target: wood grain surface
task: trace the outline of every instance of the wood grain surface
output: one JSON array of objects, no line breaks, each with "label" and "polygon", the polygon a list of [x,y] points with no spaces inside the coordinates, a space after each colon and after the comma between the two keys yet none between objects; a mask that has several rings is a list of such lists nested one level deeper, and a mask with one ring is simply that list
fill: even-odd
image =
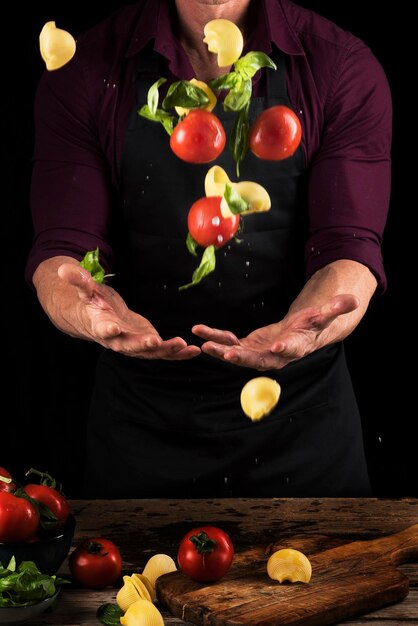
[{"label": "wood grain surface", "polygon": [[[245,550],[252,546],[265,545],[298,537],[315,543],[321,534],[321,551],[352,541],[374,539],[398,532],[418,522],[418,500],[414,498],[388,499],[316,499],[303,498],[299,499],[230,499],[208,500],[164,500],[158,499],[136,500],[71,500],[72,509],[77,521],[74,546],[84,537],[100,536],[110,538],[119,546],[122,554],[125,574],[141,572],[149,557],[156,553],[167,553],[175,559],[180,538],[191,528],[201,524],[219,525],[232,536],[237,551]],[[96,617],[96,609],[105,602],[115,602],[119,581],[114,586],[100,591],[83,589],[74,584],[64,587],[53,610],[31,621],[31,626],[101,626]],[[374,611],[338,622],[347,626],[418,626],[418,563],[399,565],[399,570],[409,578],[409,593],[403,600]],[[184,622],[159,604],[166,626],[190,626],[192,622]],[[68,565],[66,560],[58,573],[69,578]]]},{"label": "wood grain surface", "polygon": [[[248,626],[325,626],[355,615],[361,614],[401,600],[408,594],[409,586],[408,578],[396,568],[396,564],[411,561],[418,561],[418,524],[399,533],[375,540],[353,542],[324,550],[325,538],[294,538],[268,545],[248,549],[236,554],[231,570],[219,581],[209,584],[195,583],[178,571],[164,576],[157,580],[157,594],[159,601],[175,615],[198,625],[233,626],[240,624]],[[309,556],[313,571],[312,580],[307,584],[280,584],[270,579],[267,574],[267,561],[270,555],[285,546],[300,550]]]}]

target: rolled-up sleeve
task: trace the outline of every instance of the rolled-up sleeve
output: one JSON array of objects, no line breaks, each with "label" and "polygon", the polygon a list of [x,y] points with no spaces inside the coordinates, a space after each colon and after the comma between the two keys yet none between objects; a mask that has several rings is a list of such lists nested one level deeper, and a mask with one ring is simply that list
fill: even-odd
[{"label": "rolled-up sleeve", "polygon": [[306,248],[306,265],[308,278],[327,264],[340,259],[354,260],[367,266],[377,279],[378,285],[376,293],[383,293],[386,288],[386,279],[381,250],[383,233],[390,201],[392,118],[391,94],[386,76],[381,66],[367,46],[357,41],[351,49],[345,51],[338,65],[325,105],[325,124],[320,148],[311,161],[309,175],[309,201],[310,233]]},{"label": "rolled-up sleeve", "polygon": [[72,61],[60,70],[45,73],[38,86],[35,103],[35,143],[31,192],[31,206],[34,234],[33,244],[28,256],[25,271],[26,280],[31,284],[33,273],[41,262],[53,256],[64,255],[81,259],[86,251],[99,247],[101,260],[107,270],[111,262],[112,251],[106,236],[110,211],[110,180],[109,167],[98,138],[97,125],[93,119],[89,97],[89,87],[77,56]]}]

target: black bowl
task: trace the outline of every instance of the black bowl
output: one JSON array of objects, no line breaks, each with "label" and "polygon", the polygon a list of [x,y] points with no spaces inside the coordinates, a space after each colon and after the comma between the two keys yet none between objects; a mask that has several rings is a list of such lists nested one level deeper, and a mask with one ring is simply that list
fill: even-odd
[{"label": "black bowl", "polygon": [[67,556],[71,547],[73,540],[76,522],[74,516],[70,515],[63,526],[52,535],[45,536],[36,541],[28,542],[0,542],[0,561],[6,568],[13,555],[18,566],[22,561],[34,561],[41,573],[51,575],[55,575]]},{"label": "black bowl", "polygon": [[40,601],[32,605],[24,606],[0,607],[0,624],[8,625],[19,625],[41,614],[54,604],[59,592],[59,590],[51,597]]}]

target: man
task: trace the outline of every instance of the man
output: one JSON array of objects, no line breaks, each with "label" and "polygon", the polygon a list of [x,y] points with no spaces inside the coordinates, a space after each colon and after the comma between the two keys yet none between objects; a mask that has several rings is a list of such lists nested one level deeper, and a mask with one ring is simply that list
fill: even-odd
[{"label": "man", "polygon": [[[39,86],[36,107],[36,140],[32,195],[35,242],[28,261],[27,276],[52,323],[71,336],[98,342],[105,348],[98,361],[87,439],[86,495],[91,497],[298,496],[345,496],[370,494],[358,411],[341,343],[359,324],[373,295],[385,291],[385,279],[380,247],[388,207],[390,180],[391,102],[386,77],[372,53],[360,40],[324,19],[285,0],[204,2],[197,0],[143,0],[120,11],[78,38],[76,57],[59,71],[46,73]],[[278,70],[264,69],[254,76],[250,123],[267,107],[285,103],[297,113],[302,125],[302,145],[292,157],[280,162],[261,161],[249,153],[241,166],[241,180],[255,180],[269,191],[273,208],[265,215],[245,216],[241,240],[217,251],[217,270],[198,285],[182,292],[177,288],[188,281],[196,263],[185,247],[188,208],[201,196],[208,166],[184,163],[170,151],[164,128],[137,115],[151,86],[161,75],[171,81],[195,77],[207,82],[224,73],[203,41],[204,24],[219,17],[233,21],[244,34],[245,50],[264,50],[276,63]],[[283,393],[275,411],[255,425],[246,420],[239,403],[241,386],[261,372],[279,381]],[[105,268],[116,275],[108,285],[97,285],[79,263],[86,251],[99,247]],[[235,165],[226,149],[217,161],[231,176]],[[215,111],[229,133],[232,120],[219,101]]]}]

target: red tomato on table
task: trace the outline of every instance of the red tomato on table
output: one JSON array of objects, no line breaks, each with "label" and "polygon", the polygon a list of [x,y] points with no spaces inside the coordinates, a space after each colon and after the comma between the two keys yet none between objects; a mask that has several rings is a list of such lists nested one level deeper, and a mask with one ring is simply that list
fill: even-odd
[{"label": "red tomato on table", "polygon": [[266,160],[276,161],[285,159],[293,155],[300,143],[302,132],[300,121],[294,112],[288,107],[284,105],[276,105],[265,110],[259,115],[250,130],[248,139],[249,147],[252,153],[259,158]]},{"label": "red tomato on table", "polygon": [[228,534],[220,528],[212,526],[202,526],[191,530],[184,536],[180,543],[177,558],[180,569],[184,574],[197,581],[202,582],[212,582],[220,579],[228,572],[231,566],[234,554],[234,548],[231,540]]},{"label": "red tomato on table", "polygon": [[122,571],[122,560],[120,552],[117,546],[110,540],[103,538],[91,538],[84,541],[79,545],[75,549],[71,554],[68,561],[70,571],[75,580],[83,586],[92,589],[102,589],[115,583],[120,576]]},{"label": "red tomato on table", "polygon": [[173,152],[182,160],[191,163],[207,163],[216,159],[224,149],[226,141],[226,134],[221,122],[213,113],[203,109],[192,109],[182,121],[178,123],[170,137],[170,146]]},{"label": "red tomato on table", "polygon": [[4,491],[0,491],[0,542],[18,542],[30,540],[37,533],[39,522],[39,515],[34,505],[26,499]]},{"label": "red tomato on table", "polygon": [[191,207],[188,214],[188,225],[189,233],[196,242],[203,247],[212,246],[220,247],[226,244],[235,234],[238,228],[241,217],[237,214],[229,218],[223,217],[220,208],[222,197],[213,197],[203,197],[196,201]]}]

